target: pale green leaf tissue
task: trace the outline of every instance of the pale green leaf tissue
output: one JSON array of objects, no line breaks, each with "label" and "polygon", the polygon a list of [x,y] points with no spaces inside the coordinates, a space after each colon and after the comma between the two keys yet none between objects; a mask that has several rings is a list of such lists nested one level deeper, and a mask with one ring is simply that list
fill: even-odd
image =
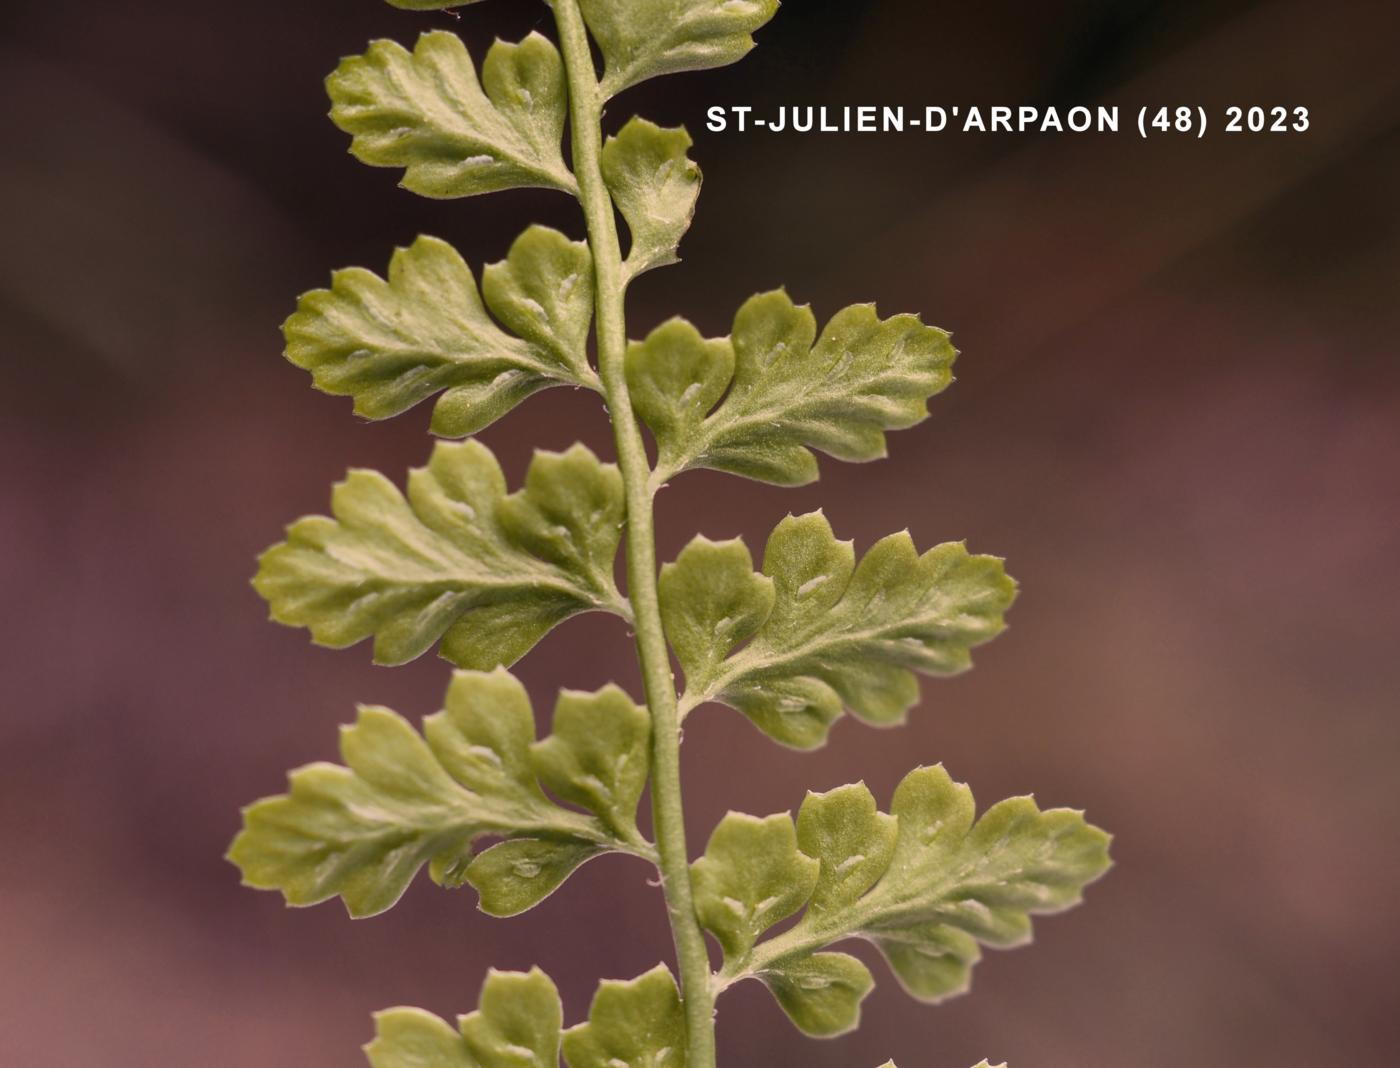
[{"label": "pale green leaf tissue", "polygon": [[375,41],[363,55],[347,57],[327,79],[332,121],[352,137],[351,153],[369,165],[404,169],[403,187],[432,198],[455,198],[517,187],[546,187],[574,193],[578,186],[563,159],[561,147],[567,100],[563,65],[556,47],[537,32],[518,44],[497,41],[488,52],[479,81],[473,61],[461,39],[446,31],[423,33],[412,52],[389,40]]},{"label": "pale green leaf tissue", "polygon": [[[730,812],[715,830],[703,855],[692,867],[696,912],[703,926],[716,936],[728,960],[745,960],[762,932],[801,909],[812,896],[818,880],[821,862],[799,850],[792,819],[784,813],[763,819]],[[798,1027],[811,1035],[834,1035],[856,1026],[860,1001],[874,984],[861,962],[844,954],[824,953],[802,958],[788,966],[771,968],[761,976]]]},{"label": "pale green leaf tissue", "polygon": [[879,811],[874,797],[863,782],[838,788],[825,793],[808,793],[796,820],[796,835],[799,848],[810,857],[842,857],[839,863],[822,864],[808,906],[814,914],[827,913],[853,904],[886,872],[894,854],[898,822],[894,816]]},{"label": "pale green leaf tissue", "polygon": [[483,669],[515,662],[558,623],[577,613],[597,610],[628,614],[612,575],[623,515],[623,490],[616,466],[602,464],[581,444],[562,454],[539,452],[532,461],[524,489],[509,496],[500,466],[484,444],[439,442],[427,466],[409,473],[407,497],[376,471],[353,470],[333,491],[331,516],[304,517],[288,527],[288,539],[264,552],[254,584],[279,623],[309,628],[316,643],[341,649],[373,636],[375,661],[394,665],[416,658],[441,640],[441,654],[460,667]]},{"label": "pale green leaf tissue", "polygon": [[372,1068],[553,1068],[558,1064],[563,1008],[555,984],[537,967],[526,973],[490,971],[482,990],[478,1010],[459,1018],[456,1028],[431,1013],[412,1008],[395,1008],[375,1014],[376,1038],[364,1048]]},{"label": "pale green leaf tissue", "polygon": [[683,710],[713,699],[739,709],[774,740],[802,749],[821,745],[844,708],[875,726],[900,723],[919,695],[915,673],[946,676],[968,668],[971,648],[999,634],[1016,589],[997,557],[970,555],[960,543],[944,544],[919,555],[906,532],[878,541],[857,564],[851,543],[838,541],[821,513],[784,519],[769,538],[761,574],[752,573],[748,551],[737,541],[718,546],[700,539],[663,570],[660,590],[663,620],[687,676]]},{"label": "pale green leaf tissue", "polygon": [[673,562],[662,567],[658,583],[662,617],[668,639],[688,679],[713,679],[729,650],[758,631],[774,606],[775,595],[772,580],[753,572],[751,555],[741,540],[717,543],[698,535]]},{"label": "pale green leaf tissue", "polygon": [[[362,708],[357,723],[342,730],[341,754],[346,766],[316,763],[292,772],[289,793],[260,801],[244,810],[244,828],[228,853],[249,886],[280,890],[292,905],[312,905],[339,895],[353,916],[370,916],[393,906],[421,867],[429,863],[434,881],[449,888],[469,881],[480,891],[485,912],[510,915],[535,905],[582,862],[607,849],[650,854],[629,813],[609,808],[606,822],[561,806],[546,797],[535,778],[531,751],[535,744],[534,715],[522,685],[501,668],[491,673],[455,673],[443,710],[425,720],[421,735],[396,713],[384,708]],[[593,698],[599,731],[618,734],[610,719],[623,712],[610,689]],[[501,835],[509,840],[472,858],[472,843],[481,835]]]},{"label": "pale green leaf tissue", "polygon": [[537,225],[529,227],[513,244],[505,260],[485,267],[481,286],[487,307],[501,323],[567,370],[576,384],[597,388],[597,376],[588,362],[587,349],[595,296],[592,257],[586,242],[572,241],[552,228]]},{"label": "pale green leaf tissue", "polygon": [[[449,244],[426,236],[393,255],[386,280],[358,267],[335,272],[331,288],[307,292],[283,327],[288,360],[311,373],[316,387],[329,394],[353,397],[356,413],[372,420],[394,416],[439,393],[431,428],[440,436],[459,437],[480,431],[534,392],[556,386],[599,387],[586,350],[593,300],[592,265],[586,244],[572,242],[554,230],[533,226],[514,243],[505,261],[485,268],[481,293],[469,267]],[[516,335],[503,331],[492,316]]]},{"label": "pale green leaf tissue", "polygon": [[686,155],[693,142],[684,128],[664,129],[641,118],[634,118],[615,136],[608,139],[603,148],[600,167],[609,191],[628,227],[632,243],[624,267],[629,279],[654,268],[679,262],[678,245],[691,224],[701,185],[700,169]]},{"label": "pale green leaf tissue", "polygon": [[696,441],[707,413],[716,405],[729,386],[734,370],[734,349],[728,339],[706,339],[689,323],[676,317],[656,328],[644,342],[631,342],[626,357],[626,371],[632,404],[639,418],[651,429],[659,444],[661,455],[675,465],[685,463],[678,458],[686,443]]},{"label": "pale green leaf tissue", "polygon": [[751,297],[738,311],[730,338],[708,341],[684,320],[671,321],[628,350],[627,375],[637,411],[656,436],[659,455],[654,481],[663,482],[689,468],[710,468],[781,485],[802,485],[818,478],[814,448],[842,460],[864,462],[886,455],[885,432],[914,426],[927,416],[927,400],[950,385],[956,353],[947,333],[906,314],[881,320],[872,304],[853,305],[838,313],[819,334],[810,308],[794,305],[783,290]]},{"label": "pale green leaf tissue", "polygon": [[686,1068],[686,1025],[677,988],[671,973],[664,964],[659,966],[631,981],[603,981],[594,997],[587,1022],[568,1029],[564,1034],[563,1053],[570,1068]]},{"label": "pale green leaf tissue", "polygon": [[732,811],[722,820],[710,838],[704,855],[691,866],[696,912],[702,924],[714,934],[728,957],[741,957],[749,952],[760,933],[802,908],[810,896],[818,878],[820,863],[799,851],[791,818],[784,814],[761,819]]},{"label": "pale green leaf tissue", "polygon": [[619,836],[635,835],[635,814],[647,779],[650,730],[650,718],[646,709],[635,704],[619,687],[611,685],[594,694],[566,691],[560,695],[555,711],[552,736],[531,747],[532,766],[539,779],[555,796],[590,811]]},{"label": "pale green leaf tissue", "polygon": [[[515,916],[534,907],[551,894],[580,866],[600,853],[600,847],[589,841],[560,841],[552,839],[520,838],[501,842],[476,854],[462,867],[458,867],[460,881],[471,885],[478,892],[481,911],[491,916],[506,917]],[[443,885],[452,885],[457,881],[444,879]]]},{"label": "pale green leaf tissue", "polygon": [[377,1012],[374,1017],[376,1038],[363,1048],[371,1068],[477,1068],[458,1032],[438,1016],[421,1009],[409,1007],[398,1007]]},{"label": "pale green leaf tissue", "polygon": [[557,1068],[561,1050],[569,1068],[686,1068],[685,1023],[675,982],[666,966],[661,965],[632,981],[603,981],[595,995],[587,1021],[561,1033],[562,1007],[556,987],[538,967],[527,973],[490,972],[477,1011],[459,1018],[457,1029],[431,1013],[411,1008],[391,1009],[376,1015],[376,1038],[365,1048],[372,1068]]},{"label": "pale green leaf tissue", "polygon": [[483,988],[477,1010],[459,1019],[459,1027],[466,1045],[479,1068],[533,1068],[556,1065],[558,1059],[563,1021],[562,1003],[554,983],[537,967],[526,974],[491,971]]},{"label": "pale green leaf tissue", "polygon": [[852,955],[836,952],[819,952],[769,968],[761,978],[783,1010],[798,1029],[809,1036],[821,1038],[834,1037],[856,1029],[860,1024],[861,1003],[874,987],[875,982],[868,968]]},{"label": "pale green leaf tissue", "polygon": [[[854,1020],[862,986],[852,965],[821,964],[831,983],[810,983],[804,1000],[800,980],[830,945],[853,937],[878,946],[905,989],[916,998],[932,1002],[965,991],[982,946],[1012,947],[1030,940],[1030,915],[1059,912],[1081,901],[1083,888],[1108,870],[1108,835],[1085,822],[1081,813],[1066,809],[1040,810],[1030,798],[1013,798],[993,806],[977,820],[971,792],[939,767],[919,768],[905,777],[894,794],[890,816],[881,820],[864,786],[845,787],[827,794],[809,794],[796,823],[799,848],[821,865],[809,905],[797,923],[746,952],[727,952],[724,973],[730,981],[751,977],[763,979],[800,1027]],[[762,869],[782,862],[755,850],[747,863]]]},{"label": "pale green leaf tissue", "polygon": [[751,34],[770,20],[779,8],[779,0],[578,0],[589,28],[604,54],[606,71],[601,87],[608,96],[649,78],[666,74],[717,67],[738,61],[755,46]]}]

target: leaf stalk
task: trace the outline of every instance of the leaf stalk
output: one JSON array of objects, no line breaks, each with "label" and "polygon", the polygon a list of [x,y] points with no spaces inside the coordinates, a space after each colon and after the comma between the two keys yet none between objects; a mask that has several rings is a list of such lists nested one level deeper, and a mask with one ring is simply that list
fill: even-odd
[{"label": "leaf stalk", "polygon": [[715,1068],[714,1003],[708,951],[694,911],[681,793],[677,696],[659,610],[650,464],[631,402],[623,365],[627,346],[624,304],[626,285],[613,205],[601,168],[601,120],[605,96],[597,75],[577,0],[552,0],[568,84],[573,160],[594,261],[598,363],[625,488],[628,591],[635,619],[635,638],[646,700],[652,719],[651,753],[653,822],[664,892],[677,953],[682,998],[687,1022],[687,1068]]}]

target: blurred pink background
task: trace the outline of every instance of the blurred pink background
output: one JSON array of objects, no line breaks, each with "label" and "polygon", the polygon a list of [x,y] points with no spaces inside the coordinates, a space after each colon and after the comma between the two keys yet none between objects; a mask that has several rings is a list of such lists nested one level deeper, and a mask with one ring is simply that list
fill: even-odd
[{"label": "blurred pink background", "polygon": [[[677,311],[719,334],[744,296],[782,283],[823,316],[863,299],[955,330],[960,378],[919,429],[891,436],[892,459],[869,467],[824,462],[820,484],[787,492],[708,474],[686,476],[659,499],[661,554],[669,559],[696,531],[760,543],[781,516],[819,506],[861,546],[907,524],[921,546],[955,538],[1003,556],[1024,588],[1009,629],[960,679],[930,683],[907,728],[884,733],[844,720],[819,754],[781,751],[727,709],[706,709],[687,724],[684,758],[693,851],[729,807],[761,813],[796,807],[804,792],[864,778],[882,800],[911,765],[942,761],[987,804],[1011,793],[1076,807],[1116,834],[1116,868],[1075,912],[1038,921],[1035,947],[987,955],[970,996],[930,1009],[910,1001],[869,953],[879,983],[859,1033],[821,1044],[800,1038],[756,984],[720,1001],[721,1064],[963,1068],[985,1056],[1022,1068],[1382,1065],[1400,1055],[1395,899],[1400,609],[1400,310],[1400,9],[1394,3],[1082,2],[959,4],[791,0],[741,66],[651,83],[616,101],[609,116],[689,124],[707,183],[682,265],[643,279],[631,301],[634,336]],[[441,205],[417,199],[345,156],[346,139],[325,120],[320,77],[369,39],[453,23],[360,0],[220,5],[11,0],[0,14],[0,449],[0,581],[7,612],[0,746],[0,1064],[36,1067],[355,1065],[374,1009],[407,1002],[448,1015],[472,1008],[485,968],[541,965],[559,981],[571,1021],[583,1016],[597,976],[628,977],[671,955],[659,897],[635,861],[593,863],[532,915],[498,922],[422,878],[391,914],[353,924],[335,903],[299,912],[244,888],[222,856],[244,802],[282,790],[287,767],[334,756],[335,730],[359,701],[387,703],[415,719],[437,708],[449,668],[434,657],[394,671],[370,666],[367,647],[333,654],[274,624],[248,585],[256,554],[296,515],[325,510],[329,485],[354,464],[401,474],[427,457],[426,406],[390,424],[364,425],[279,357],[278,322],[336,266],[384,267],[392,247],[430,231],[491,262],[531,220],[581,232],[573,206],[559,195],[519,193]],[[1309,105],[1308,134],[1141,139],[1121,136],[744,136],[703,130],[709,104],[1098,104]],[[637,685],[623,630],[591,616],[559,629],[517,669],[543,709],[560,686]],[[597,403],[559,391],[540,396],[483,435],[517,481],[533,447],[611,446]],[[542,5],[499,1],[469,8],[458,26],[476,48],[545,23]]]}]

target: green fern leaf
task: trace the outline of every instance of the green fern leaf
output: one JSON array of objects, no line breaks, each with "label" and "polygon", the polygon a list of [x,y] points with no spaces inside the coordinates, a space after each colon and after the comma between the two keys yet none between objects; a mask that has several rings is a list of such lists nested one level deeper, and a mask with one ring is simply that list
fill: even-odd
[{"label": "green fern leaf", "polygon": [[[852,964],[818,960],[830,945],[852,937],[871,941],[881,950],[905,989],[920,1000],[935,1001],[966,990],[983,945],[1010,947],[1030,940],[1030,915],[1059,912],[1080,902],[1083,888],[1107,871],[1109,835],[1086,823],[1081,813],[1064,809],[1041,811],[1029,797],[1004,800],[976,819],[972,795],[939,767],[920,768],[906,776],[895,792],[890,817],[880,818],[863,784],[806,798],[795,831],[800,849],[821,867],[807,908],[796,924],[750,950],[728,953],[722,974],[727,982],[759,977],[772,988],[799,1026],[849,1023],[865,989]],[[733,852],[726,863],[750,883],[760,883],[791,863],[780,851],[751,848]],[[824,974],[832,983],[810,982],[810,998],[802,997],[802,977]]]},{"label": "green fern leaf", "polygon": [[602,151],[601,167],[608,190],[627,223],[632,243],[623,268],[629,280],[653,268],[679,262],[678,244],[692,222],[702,180],[698,166],[686,156],[692,142],[684,128],[664,129],[640,118],[633,118],[615,137],[609,137]]},{"label": "green fern leaf", "polygon": [[646,708],[636,705],[619,687],[609,686],[595,694],[565,691],[557,701],[551,737],[532,746],[531,757],[534,773],[555,796],[590,811],[621,837],[636,834],[635,813],[646,784],[649,762],[650,716]]},{"label": "green fern leaf", "polygon": [[363,1048],[371,1068],[477,1068],[458,1031],[439,1017],[422,1009],[407,1007],[398,1007],[375,1013],[376,1038]]},{"label": "green fern leaf", "polygon": [[376,1038],[364,1048],[372,1068],[553,1068],[558,1064],[562,1022],[562,1005],[555,984],[537,967],[524,974],[491,970],[481,992],[478,1010],[459,1018],[458,1029],[423,1009],[393,1008],[375,1015]]},{"label": "green fern leaf", "polygon": [[873,886],[888,869],[894,853],[898,821],[894,816],[879,812],[874,798],[863,783],[843,787],[821,794],[809,792],[799,812],[796,825],[798,847],[809,857],[843,857],[838,864],[822,864],[808,906],[815,916],[851,906]]},{"label": "green fern leaf", "polygon": [[705,854],[692,865],[695,907],[700,923],[714,934],[729,958],[747,955],[760,933],[802,908],[812,894],[821,864],[799,851],[791,818],[784,813],[763,819],[732,812],[723,819],[710,838]]},{"label": "green fern leaf", "polygon": [[[479,432],[532,393],[555,386],[600,387],[585,353],[593,299],[592,266],[587,246],[538,225],[518,238],[504,262],[487,267],[483,275],[484,304],[470,269],[454,249],[438,239],[422,237],[393,255],[386,280],[357,267],[335,273],[331,288],[306,293],[283,327],[288,360],[311,373],[316,387],[328,394],[353,397],[356,414],[373,420],[394,416],[440,392],[432,427],[439,436],[458,437]],[[487,308],[519,337],[505,333],[488,315]]]},{"label": "green fern leaf", "polygon": [[737,62],[755,46],[751,34],[770,20],[779,8],[779,0],[578,0],[583,15],[604,56],[606,65],[603,89],[610,96],[651,77],[678,72],[711,68]]},{"label": "green fern leaf", "polygon": [[[713,832],[704,855],[691,866],[697,918],[718,940],[728,962],[743,962],[751,956],[756,940],[767,929],[805,907],[817,892],[820,875],[827,874],[822,863],[801,849],[791,816],[785,813],[761,819],[731,811]],[[804,1033],[824,1037],[847,1032],[858,1025],[860,1003],[875,984],[868,971],[858,960],[841,953],[815,953],[776,963],[759,975],[787,1014]]]},{"label": "green fern leaf", "polygon": [[579,444],[562,454],[537,452],[522,491],[507,497],[503,473],[491,452],[477,441],[437,444],[427,467],[410,472],[407,497],[376,471],[355,470],[332,492],[333,517],[303,517],[288,528],[288,539],[264,552],[254,584],[279,623],[309,628],[316,643],[342,649],[373,635],[375,661],[393,665],[417,658],[441,638],[441,654],[460,667],[483,669],[515,662],[559,622],[582,611],[603,610],[628,615],[611,574],[622,522],[623,492],[620,474]]},{"label": "green fern leaf", "polygon": [[481,911],[494,917],[513,917],[533,908],[550,895],[580,866],[600,853],[601,849],[591,842],[562,842],[545,839],[521,838],[502,842],[478,853],[461,869],[461,880],[471,885],[478,893]]},{"label": "green fern leaf", "polygon": [[[822,514],[785,518],[769,538],[762,575],[753,574],[743,544],[697,542],[664,570],[660,591],[663,619],[687,676],[683,712],[712,699],[737,708],[778,742],[801,749],[822,745],[832,724],[847,707],[864,721],[881,726],[899,723],[919,697],[915,674],[950,675],[971,666],[970,649],[999,633],[1016,589],[997,558],[970,555],[960,543],[944,544],[919,555],[906,532],[880,540],[857,565],[850,542],[838,542]],[[730,652],[745,637],[749,643]]]},{"label": "green fern leaf", "polygon": [[760,628],[773,609],[775,597],[772,580],[753,572],[751,556],[741,540],[716,543],[698,535],[682,552],[676,561],[662,567],[658,587],[664,627],[688,680],[713,679],[729,651]]},{"label": "green fern leaf", "polygon": [[351,153],[370,166],[404,168],[403,187],[433,198],[455,198],[517,187],[545,187],[576,193],[578,187],[562,156],[561,143],[566,111],[565,71],[556,47],[536,32],[517,45],[498,41],[487,54],[480,81],[464,43],[452,33],[436,31],[421,35],[412,53],[388,39],[374,42],[363,55],[345,58],[327,80],[333,122],[352,137]]},{"label": "green fern leaf", "polygon": [[844,953],[818,952],[789,963],[775,965],[764,974],[763,981],[795,1026],[805,1034],[820,1038],[833,1037],[850,1032],[859,1026],[861,1003],[874,988],[875,982],[868,968],[856,958]]},{"label": "green fern leaf", "polygon": [[676,984],[665,964],[659,966],[632,981],[604,981],[596,993],[590,1009],[588,1022],[570,1028],[564,1033],[563,1054],[570,1068],[686,1068],[686,1025]]},{"label": "green fern leaf", "polygon": [[880,320],[873,305],[854,305],[838,313],[819,335],[810,308],[795,306],[783,290],[752,297],[738,312],[730,338],[708,342],[684,320],[674,320],[628,348],[626,371],[639,417],[651,428],[658,442],[657,484],[691,468],[710,468],[781,485],[802,485],[818,478],[814,448],[842,460],[864,462],[886,455],[885,431],[911,427],[927,417],[927,400],[950,385],[956,353],[946,333],[908,314]]},{"label": "green fern leaf", "polygon": [[532,1068],[555,1065],[558,1061],[563,1021],[562,1004],[554,983],[537,967],[526,973],[489,972],[479,1000],[479,1009],[459,1019],[459,1027],[466,1045],[480,1068]]},{"label": "green fern leaf", "polygon": [[513,244],[505,261],[486,266],[481,285],[487,307],[502,323],[568,371],[574,383],[598,389],[597,376],[588,362],[587,349],[594,302],[593,260],[586,241],[573,242],[557,231],[536,224],[525,231]]},{"label": "green fern leaf", "polygon": [[[532,771],[530,751],[535,742],[534,716],[522,685],[502,669],[491,673],[457,672],[448,692],[444,710],[425,719],[421,736],[399,715],[385,708],[362,708],[357,723],[342,730],[341,754],[346,766],[317,763],[291,772],[289,793],[261,800],[244,810],[244,826],[228,853],[251,887],[280,890],[291,905],[306,906],[340,895],[352,917],[372,916],[393,906],[425,863],[435,883],[451,888],[469,881],[480,891],[484,911],[505,916],[531,907],[555,889],[579,864],[608,849],[650,856],[650,849],[628,817],[611,813],[611,825],[547,799]],[[608,690],[595,703],[600,732],[607,736],[617,706]],[[473,858],[472,843],[485,834],[509,839]]]}]

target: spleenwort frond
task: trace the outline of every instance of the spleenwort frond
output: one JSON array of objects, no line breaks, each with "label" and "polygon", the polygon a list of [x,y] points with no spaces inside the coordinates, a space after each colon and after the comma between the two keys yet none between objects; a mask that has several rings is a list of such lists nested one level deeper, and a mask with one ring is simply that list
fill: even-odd
[{"label": "spleenwort frond", "polygon": [[[899,724],[918,697],[918,675],[949,675],[970,667],[972,649],[1000,633],[1017,589],[999,561],[950,542],[919,553],[906,532],[882,539],[859,558],[818,513],[784,519],[769,538],[759,571],[743,542],[697,539],[657,573],[652,515],[655,492],[684,472],[704,467],[783,486],[816,479],[819,453],[857,463],[885,455],[887,432],[915,426],[953,377],[950,335],[910,314],[882,318],[869,303],[839,310],[824,327],[779,289],[744,302],[727,337],[708,338],[679,317],[629,343],[623,303],[633,279],[677,260],[702,187],[689,133],[633,117],[605,137],[603,108],[617,93],[655,76],[730,64],[748,53],[779,0],[548,0],[559,36],[493,44],[479,67],[459,37],[435,29],[412,46],[377,40],[327,78],[332,118],[363,163],[402,171],[402,186],[429,198],[459,198],[522,186],[560,190],[579,201],[587,240],[532,225],[479,277],[445,241],[422,236],[394,254],[384,276],[352,267],[303,297],[284,327],[287,359],[366,419],[388,419],[432,399],[432,433],[458,439],[481,432],[536,392],[561,385],[601,393],[612,423],[618,463],[604,463],[585,447],[535,454],[521,489],[510,493],[495,455],[479,441],[440,442],[402,490],[376,471],[354,470],[332,492],[331,515],[302,518],[262,558],[254,584],[275,618],[336,649],[372,638],[376,662],[399,665],[435,647],[458,667],[443,708],[416,729],[390,709],[368,706],[341,735],[342,765],[318,763],[291,772],[287,793],[251,804],[229,854],[250,886],[280,891],[295,906],[339,897],[357,918],[391,908],[424,866],[442,887],[474,886],[484,912],[507,917],[535,906],[584,862],[607,851],[639,856],[659,868],[678,964],[599,986],[586,1021],[565,1030],[559,993],[544,972],[489,973],[477,1009],[452,1024],[416,1008],[380,1012],[366,1053],[373,1068],[558,1068],[715,1068],[714,997],[741,979],[760,979],[802,1031],[821,1037],[852,1029],[875,980],[862,962],[831,947],[854,937],[875,943],[910,994],[931,1002],[965,989],[982,948],[1027,941],[1031,915],[1067,909],[1108,866],[1107,836],[1067,809],[1042,811],[1027,797],[1001,802],[976,819],[971,794],[935,766],[909,773],[884,814],[862,784],[808,797],[796,817],[728,815],[693,865],[686,850],[679,767],[680,718],[708,701],[730,705],[783,745],[814,748],[846,711],[873,725]],[[523,686],[505,670],[565,619],[592,611],[620,616],[635,633],[645,706],[613,685],[595,693],[562,692],[543,740]],[[477,0],[387,0],[398,9],[435,13]],[[649,786],[656,843],[642,837],[635,812]],[[702,926],[719,942],[725,963],[712,975]],[[626,595],[614,580],[626,532]],[[676,693],[670,655],[684,670],[684,692]]]}]

